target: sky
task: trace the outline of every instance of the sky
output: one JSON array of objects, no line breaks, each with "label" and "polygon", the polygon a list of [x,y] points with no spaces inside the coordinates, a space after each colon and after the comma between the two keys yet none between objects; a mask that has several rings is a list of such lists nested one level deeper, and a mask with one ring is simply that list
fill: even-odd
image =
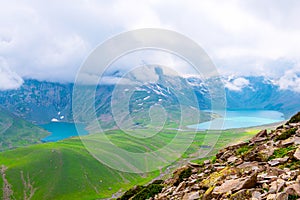
[{"label": "sky", "polygon": [[[94,48],[106,40],[119,33],[140,28],[161,28],[176,31],[194,40],[205,50],[216,66],[220,74],[241,76],[258,75],[270,77],[283,89],[291,89],[300,92],[300,1],[295,0],[285,1],[277,0],[253,1],[233,0],[224,1],[210,0],[190,0],[186,1],[172,0],[151,0],[147,1],[137,0],[114,0],[110,1],[92,0],[49,0],[42,1],[26,0],[22,1],[12,0],[0,0],[0,90],[17,88],[27,78],[32,78],[42,80],[66,82],[73,82],[77,72],[84,61]],[[240,79],[235,84],[244,85],[248,82]]]}]

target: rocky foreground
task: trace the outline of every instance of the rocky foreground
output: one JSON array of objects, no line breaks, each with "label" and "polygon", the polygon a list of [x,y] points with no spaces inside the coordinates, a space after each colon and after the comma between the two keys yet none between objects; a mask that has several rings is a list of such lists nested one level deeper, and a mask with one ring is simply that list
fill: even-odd
[{"label": "rocky foreground", "polygon": [[300,112],[294,116],[285,124],[272,131],[262,130],[249,141],[234,145],[221,150],[213,160],[207,160],[202,164],[195,164],[191,163],[178,169],[173,173],[173,177],[164,181],[157,181],[147,186],[138,186],[126,192],[120,199],[150,199],[154,200],[177,199],[191,200],[200,199],[221,199],[242,200],[246,199],[257,200],[287,200],[300,199]]}]

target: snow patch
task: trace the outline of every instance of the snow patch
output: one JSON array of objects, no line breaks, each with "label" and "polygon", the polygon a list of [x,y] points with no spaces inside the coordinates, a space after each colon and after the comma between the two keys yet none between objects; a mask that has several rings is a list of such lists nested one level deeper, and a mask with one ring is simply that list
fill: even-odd
[{"label": "snow patch", "polygon": [[143,99],[144,101],[150,98],[150,96],[148,96]]},{"label": "snow patch", "polygon": [[59,120],[55,118],[53,118],[52,117],[51,122],[59,122]]}]

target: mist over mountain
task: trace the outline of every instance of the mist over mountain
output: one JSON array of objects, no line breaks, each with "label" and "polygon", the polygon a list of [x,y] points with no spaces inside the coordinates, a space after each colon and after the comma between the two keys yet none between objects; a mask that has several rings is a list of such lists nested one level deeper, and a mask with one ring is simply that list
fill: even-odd
[{"label": "mist over mountain", "polygon": [[[25,80],[24,84],[18,89],[12,90],[0,91],[0,103],[1,107],[14,114],[27,120],[37,124],[47,123],[52,120],[66,122],[73,122],[72,107],[72,90],[74,85],[70,83],[66,84],[43,81],[31,80]],[[212,79],[204,81],[197,77],[181,77],[167,74],[159,67],[150,67],[148,73],[148,80],[139,83],[139,87],[135,87],[130,99],[129,108],[130,114],[141,112],[148,109],[153,105],[161,105],[171,112],[174,112],[174,108],[180,104],[190,107],[197,108],[191,100],[194,93],[197,98],[200,110],[205,110],[210,109],[210,92],[206,82]],[[280,111],[288,118],[300,108],[298,101],[300,94],[289,90],[281,90],[278,85],[264,77],[222,77],[225,87],[227,105],[227,109],[266,109]],[[111,102],[112,95],[117,85],[113,83],[98,85],[95,98],[97,116],[101,120],[111,124],[112,117]],[[136,76],[132,73],[127,79],[132,80],[136,80]],[[128,89],[126,85],[122,85],[124,95]],[[181,103],[177,100],[181,94]],[[114,73],[115,77],[118,77],[118,73]]]}]

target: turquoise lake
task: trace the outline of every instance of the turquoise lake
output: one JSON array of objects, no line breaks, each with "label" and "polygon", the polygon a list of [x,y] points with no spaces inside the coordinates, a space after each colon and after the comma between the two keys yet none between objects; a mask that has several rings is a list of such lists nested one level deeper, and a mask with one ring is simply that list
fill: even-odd
[{"label": "turquoise lake", "polygon": [[227,110],[226,113],[225,111],[226,115],[225,118],[222,114],[224,113],[217,111],[213,111],[216,113],[223,116],[224,117],[213,119],[212,121],[204,122],[199,124],[189,125],[188,128],[190,128],[200,130],[221,130],[241,128],[252,127],[275,123],[280,122],[285,120],[283,113],[277,111],[269,110]]},{"label": "turquoise lake", "polygon": [[43,142],[53,142],[75,136],[78,136],[78,131],[80,134],[81,135],[87,135],[88,133],[89,132],[85,130],[85,125],[81,124],[70,123],[58,122],[52,122],[48,124],[40,125],[40,126],[52,134],[46,137],[41,140]]}]

